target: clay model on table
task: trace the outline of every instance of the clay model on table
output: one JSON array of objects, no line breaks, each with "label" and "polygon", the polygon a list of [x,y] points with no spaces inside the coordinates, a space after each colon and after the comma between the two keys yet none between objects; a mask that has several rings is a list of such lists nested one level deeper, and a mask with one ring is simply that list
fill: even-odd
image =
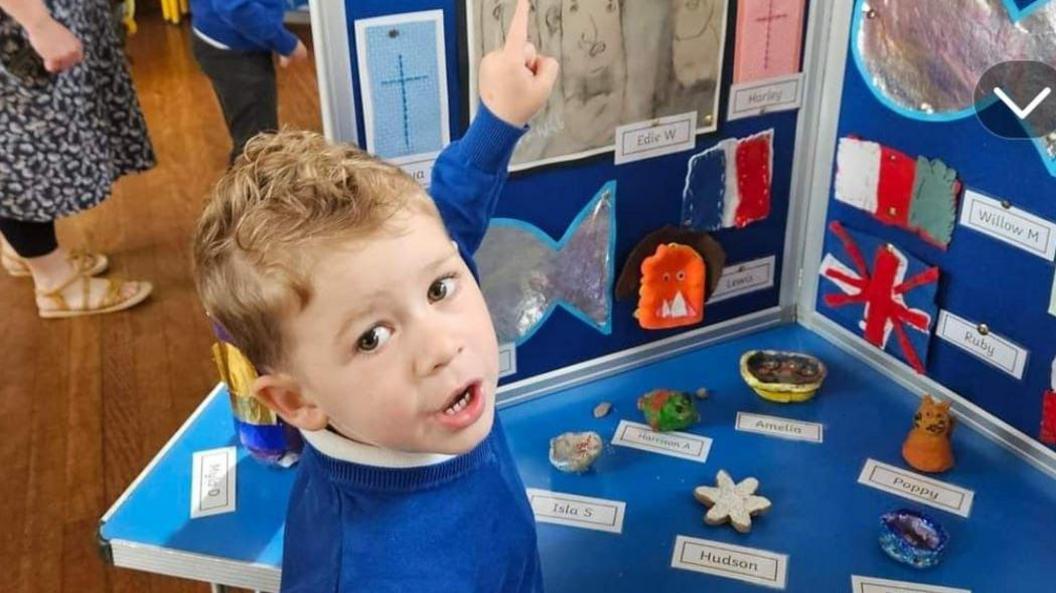
[{"label": "clay model on table", "polygon": [[700,417],[691,396],[683,392],[666,389],[656,389],[640,397],[637,402],[638,409],[642,411],[647,422],[653,430],[663,432],[679,430],[689,427],[699,421]]},{"label": "clay model on table", "polygon": [[765,350],[753,350],[745,353],[740,360],[740,372],[746,383],[762,398],[779,403],[800,402],[810,400],[822,385],[827,373],[825,365],[815,357],[802,353]]},{"label": "clay model on table", "polygon": [[609,414],[612,407],[611,402],[601,402],[594,407],[593,414],[594,418],[602,418]]},{"label": "clay model on table", "polygon": [[949,537],[944,528],[930,517],[911,510],[903,509],[884,514],[881,518],[882,529],[879,540],[882,548],[890,557],[900,562],[919,568],[926,568],[938,564],[946,547]]},{"label": "clay model on table", "polygon": [[595,432],[566,432],[550,440],[549,459],[551,464],[561,471],[573,473],[582,473],[589,469],[596,459],[600,456],[603,446],[602,438]]},{"label": "clay model on table", "polygon": [[955,422],[949,412],[951,401],[939,403],[932,399],[929,394],[925,396],[914,417],[913,426],[903,444],[902,451],[903,457],[908,464],[919,471],[930,473],[941,473],[953,467],[954,459],[950,438]]},{"label": "clay model on table", "polygon": [[757,479],[749,477],[736,484],[726,470],[719,470],[716,478],[717,486],[702,486],[695,488],[693,494],[696,500],[708,506],[709,510],[703,518],[708,525],[721,525],[729,522],[738,532],[748,533],[752,526],[752,517],[769,511],[772,505],[769,499],[754,494],[760,485]]}]

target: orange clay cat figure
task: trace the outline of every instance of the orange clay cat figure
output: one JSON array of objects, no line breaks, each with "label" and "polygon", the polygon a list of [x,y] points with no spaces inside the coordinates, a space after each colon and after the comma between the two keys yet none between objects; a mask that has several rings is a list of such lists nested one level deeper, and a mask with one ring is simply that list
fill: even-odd
[{"label": "orange clay cat figure", "polygon": [[953,467],[954,461],[950,438],[954,425],[954,421],[949,412],[951,401],[939,403],[932,399],[929,395],[925,395],[921,404],[914,418],[914,424],[903,445],[902,452],[903,457],[908,464],[919,471],[930,473],[943,472]]}]

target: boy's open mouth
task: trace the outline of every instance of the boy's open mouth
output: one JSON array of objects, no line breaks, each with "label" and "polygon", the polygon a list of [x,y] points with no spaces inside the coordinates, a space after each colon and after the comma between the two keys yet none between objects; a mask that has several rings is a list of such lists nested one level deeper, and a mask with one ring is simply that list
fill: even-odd
[{"label": "boy's open mouth", "polygon": [[446,406],[437,414],[438,419],[445,425],[454,428],[463,428],[472,424],[481,416],[484,406],[484,400],[480,381],[473,381],[451,395]]}]

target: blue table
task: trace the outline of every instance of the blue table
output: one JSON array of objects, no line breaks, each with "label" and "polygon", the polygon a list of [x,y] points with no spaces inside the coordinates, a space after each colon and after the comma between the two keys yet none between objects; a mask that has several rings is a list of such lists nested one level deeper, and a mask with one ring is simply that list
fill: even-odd
[{"label": "blue table", "polygon": [[[788,592],[826,592],[849,591],[852,574],[969,589],[975,593],[1051,591],[1056,550],[1056,483],[1008,450],[968,429],[954,431],[957,466],[939,479],[975,490],[975,502],[969,519],[926,507],[856,483],[867,457],[904,468],[899,451],[919,399],[801,326],[785,326],[718,344],[596,382],[502,409],[500,413],[527,487],[627,502],[622,535],[539,523],[539,541],[548,593],[671,591],[707,590],[715,593],[760,590],[757,586],[670,567],[675,536],[683,535],[788,554]],[[227,585],[270,591],[278,590],[284,514],[293,472],[266,468],[239,453],[237,512],[192,520],[188,517],[192,452],[236,443],[225,393],[214,391],[102,520],[100,533],[116,565]],[[713,438],[710,457],[705,464],[609,445],[591,473],[580,476],[559,473],[547,463],[548,439],[568,430],[596,430],[609,442],[620,419],[642,420],[634,402],[640,394],[659,386],[688,390],[708,386],[712,397],[700,404],[703,421],[689,431]],[[763,401],[748,390],[737,373],[741,352],[757,348],[807,351],[824,359],[830,374],[820,395],[812,403],[784,406]],[[880,513],[903,507],[920,509],[943,523],[952,537],[945,561],[933,570],[918,571],[890,561],[877,546]],[[773,511],[757,520],[751,534],[741,535],[726,527],[709,527],[700,520],[705,509],[690,496],[694,486],[713,483],[717,469],[726,469],[737,479],[753,475],[761,481],[760,493],[773,501]],[[825,430],[823,444],[789,441],[733,430],[738,410],[821,423]],[[600,400],[614,403],[613,412],[598,421],[590,412]]]}]

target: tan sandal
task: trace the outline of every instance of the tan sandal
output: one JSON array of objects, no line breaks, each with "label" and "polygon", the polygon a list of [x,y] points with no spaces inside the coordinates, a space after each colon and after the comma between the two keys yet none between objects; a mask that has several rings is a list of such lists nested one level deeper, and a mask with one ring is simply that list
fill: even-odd
[{"label": "tan sandal", "polygon": [[[83,272],[91,276],[95,276],[107,271],[109,262],[105,254],[93,253],[83,249],[76,249],[69,252],[67,259],[78,273]],[[0,263],[10,276],[17,277],[30,277],[31,273],[23,258],[0,249]]]},{"label": "tan sandal", "polygon": [[[107,289],[100,300],[92,306],[91,299],[90,275],[85,272],[79,272],[74,274],[66,281],[56,288],[46,291],[36,290],[36,296],[54,300],[57,308],[44,310],[38,308],[39,317],[47,319],[67,318],[122,311],[130,308],[142,302],[151,294],[153,287],[149,281],[125,281],[113,278],[106,279],[108,283]],[[80,307],[72,307],[62,294],[63,290],[80,281],[82,290],[82,301]],[[136,285],[136,292],[126,297],[121,296],[125,286]]]}]

